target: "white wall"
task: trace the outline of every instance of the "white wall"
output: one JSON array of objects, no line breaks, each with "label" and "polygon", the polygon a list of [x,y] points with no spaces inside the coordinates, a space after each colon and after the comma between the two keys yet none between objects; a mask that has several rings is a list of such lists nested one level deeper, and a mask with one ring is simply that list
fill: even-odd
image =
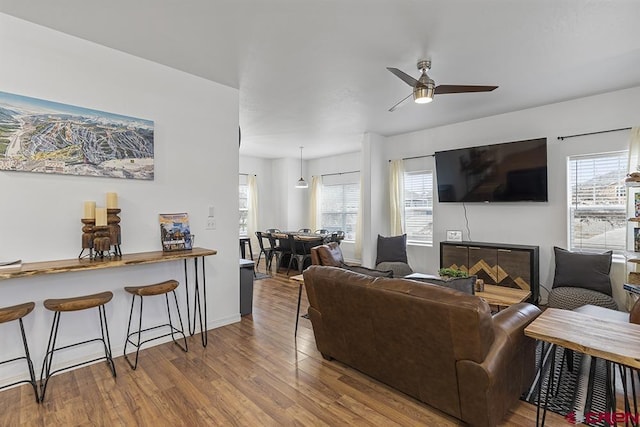
[{"label": "white wall", "polygon": [[[238,158],[237,140],[238,118],[238,91],[191,75],[5,15],[0,13],[0,49],[3,65],[0,69],[0,90],[12,93],[153,120],[155,124],[155,180],[147,181],[11,172],[0,172],[0,222],[3,230],[0,259],[22,258],[24,262],[76,258],[80,251],[82,205],[84,200],[94,200],[103,205],[106,191],[117,191],[122,211],[122,252],[127,253],[159,250],[158,213],[188,212],[197,246],[218,249],[218,255],[206,259],[209,328],[239,321],[239,283],[237,226],[238,204],[237,192]],[[36,310],[24,320],[36,368],[40,369],[52,316],[42,305],[43,299],[81,295],[107,290],[114,291],[114,300],[106,307],[114,355],[122,355],[130,299],[121,288],[125,285],[148,284],[173,277],[183,283],[182,262],[172,262],[152,265],[14,279],[0,282],[1,306],[36,301]],[[92,336],[98,331],[96,313],[67,313],[62,316],[60,343]],[[17,324],[0,325],[0,359],[18,345]],[[162,306],[153,301],[144,304],[150,321],[160,317]],[[209,205],[215,206],[217,230],[204,230]],[[0,384],[23,372],[21,366],[0,370]],[[61,359],[85,359],[100,349],[92,348],[65,355]],[[184,304],[184,294],[182,289],[178,294]]]},{"label": "white wall", "polygon": [[[466,204],[472,241],[536,245],[540,247],[540,283],[550,289],[553,278],[553,246],[568,247],[566,162],[569,155],[603,152],[626,149],[628,141],[627,135],[615,133],[557,141],[557,136],[640,125],[640,87],[520,111],[386,138],[386,155],[391,159],[431,154],[435,151],[472,146],[541,137],[548,137],[548,165],[549,203]],[[410,262],[416,271],[435,272],[439,265],[439,242],[445,239],[445,232],[449,229],[463,230],[465,240],[470,239],[466,229],[463,206],[457,203],[434,203],[434,247],[409,247]],[[614,295],[621,307],[625,304],[625,296],[621,289],[623,266],[618,264],[613,267]],[[429,157],[426,162],[434,169],[433,158]],[[541,289],[542,296],[546,299],[546,291]]]}]

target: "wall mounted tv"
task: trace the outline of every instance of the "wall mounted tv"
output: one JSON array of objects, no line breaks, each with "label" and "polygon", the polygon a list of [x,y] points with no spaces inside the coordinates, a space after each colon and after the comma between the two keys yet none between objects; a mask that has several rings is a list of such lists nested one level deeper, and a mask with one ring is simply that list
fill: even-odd
[{"label": "wall mounted tv", "polygon": [[548,201],[547,175],[547,143],[546,138],[535,139],[436,152],[435,157],[439,202],[520,202],[525,201],[544,202]]}]

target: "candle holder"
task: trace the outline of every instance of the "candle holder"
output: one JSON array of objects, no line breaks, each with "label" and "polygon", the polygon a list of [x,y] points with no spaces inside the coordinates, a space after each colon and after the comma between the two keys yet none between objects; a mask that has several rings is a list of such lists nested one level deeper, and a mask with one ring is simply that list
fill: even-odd
[{"label": "candle holder", "polygon": [[[93,252],[94,242],[93,244],[94,236],[94,232],[95,218],[84,218],[80,220],[84,224],[82,228],[82,250],[78,258],[81,259],[86,257],[93,258]],[[88,250],[88,254],[84,254],[85,250]]]},{"label": "candle holder", "polygon": [[116,256],[122,256],[121,247],[120,249],[121,241],[121,228],[119,224],[121,220],[118,215],[122,210],[118,208],[107,208],[107,220],[109,232],[110,241],[110,245],[113,246],[113,254]]},{"label": "candle holder", "polygon": [[105,256],[105,251],[107,257],[110,257],[110,248],[111,244],[109,226],[94,226],[94,236],[93,243],[95,251],[94,258],[92,259],[103,259]]}]

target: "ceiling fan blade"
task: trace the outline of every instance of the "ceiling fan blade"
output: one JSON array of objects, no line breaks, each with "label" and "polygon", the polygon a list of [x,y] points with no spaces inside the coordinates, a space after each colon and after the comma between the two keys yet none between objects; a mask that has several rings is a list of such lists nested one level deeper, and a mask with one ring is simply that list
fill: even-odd
[{"label": "ceiling fan blade", "polygon": [[492,91],[499,86],[485,86],[463,85],[438,85],[435,89],[434,93],[437,94],[465,93],[472,92],[487,92]]},{"label": "ceiling fan blade", "polygon": [[401,104],[402,104],[413,95],[413,92],[401,100],[391,107],[388,111],[391,112],[395,111],[397,108],[401,106]]},{"label": "ceiling fan blade", "polygon": [[416,87],[419,83],[418,80],[415,79],[397,68],[387,67],[387,69],[399,78],[412,87]]}]

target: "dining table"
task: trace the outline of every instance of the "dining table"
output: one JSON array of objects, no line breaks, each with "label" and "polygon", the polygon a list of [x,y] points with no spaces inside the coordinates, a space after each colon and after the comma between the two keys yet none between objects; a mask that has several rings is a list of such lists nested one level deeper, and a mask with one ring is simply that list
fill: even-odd
[{"label": "dining table", "polygon": [[[332,233],[317,234],[315,233],[307,233],[295,231],[278,231],[280,232],[263,233],[263,236],[267,236],[278,240],[277,246],[285,250],[290,248],[289,235],[293,235],[294,239],[296,242],[296,250],[300,253],[310,253],[310,249],[315,246],[319,246],[332,240]],[[289,263],[289,254],[284,253],[281,257],[279,267],[286,268]]]}]

